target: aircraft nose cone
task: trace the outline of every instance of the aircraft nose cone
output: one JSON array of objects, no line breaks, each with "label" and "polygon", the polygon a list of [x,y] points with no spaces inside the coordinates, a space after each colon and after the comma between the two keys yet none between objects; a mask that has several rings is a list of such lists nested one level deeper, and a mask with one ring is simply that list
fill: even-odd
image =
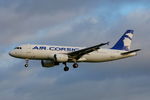
[{"label": "aircraft nose cone", "polygon": [[9,54],[10,56],[14,56],[14,52],[12,51],[10,51]]},{"label": "aircraft nose cone", "polygon": [[12,56],[12,52],[10,50],[9,55]]}]

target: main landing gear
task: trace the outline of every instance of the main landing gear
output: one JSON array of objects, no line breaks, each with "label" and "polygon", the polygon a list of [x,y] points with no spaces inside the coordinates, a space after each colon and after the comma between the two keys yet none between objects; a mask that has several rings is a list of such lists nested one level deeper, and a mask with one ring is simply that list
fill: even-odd
[{"label": "main landing gear", "polygon": [[24,65],[26,68],[30,65],[28,65],[29,60],[27,58],[26,60],[26,64]]},{"label": "main landing gear", "polygon": [[[62,63],[65,65],[64,70],[65,71],[69,71],[69,67],[67,66],[66,62]],[[72,66],[74,67],[72,68],[78,68],[80,66],[76,63],[75,62]]]},{"label": "main landing gear", "polygon": [[65,71],[69,71],[69,66],[68,68],[66,62],[62,63],[65,65],[64,70]]},{"label": "main landing gear", "polygon": [[[66,62],[63,62],[63,63],[65,67],[64,66],[64,71],[69,71],[69,67],[68,67]],[[26,62],[24,66],[27,68],[29,66],[28,62],[29,64],[29,60],[27,59],[25,60]],[[79,66],[76,62],[72,65],[73,67],[74,68],[78,68]]]},{"label": "main landing gear", "polygon": [[80,66],[76,63],[74,63],[73,66],[73,68],[78,68]]}]

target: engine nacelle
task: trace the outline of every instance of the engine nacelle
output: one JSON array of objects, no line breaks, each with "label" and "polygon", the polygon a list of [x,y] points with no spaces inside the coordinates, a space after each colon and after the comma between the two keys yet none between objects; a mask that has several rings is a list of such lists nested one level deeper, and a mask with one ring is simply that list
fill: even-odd
[{"label": "engine nacelle", "polygon": [[42,67],[48,67],[46,68],[57,66],[55,65],[59,65],[60,64],[51,60],[41,60]]},{"label": "engine nacelle", "polygon": [[55,54],[54,56],[54,60],[57,62],[67,62],[69,58],[68,55],[64,54]]}]

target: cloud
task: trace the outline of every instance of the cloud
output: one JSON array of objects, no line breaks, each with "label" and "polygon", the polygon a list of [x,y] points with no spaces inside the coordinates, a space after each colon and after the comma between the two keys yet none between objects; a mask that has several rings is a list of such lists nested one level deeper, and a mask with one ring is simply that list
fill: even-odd
[{"label": "cloud", "polygon": [[[62,99],[60,100],[71,99],[88,99],[86,100],[96,99],[109,100],[107,99],[117,100],[124,99],[133,100],[150,99],[149,95],[150,91],[149,86],[149,69],[149,61],[150,55],[149,51],[150,47],[148,42],[150,37],[149,33],[150,15],[149,17],[150,10],[149,1],[147,0],[122,1],[118,0],[93,0],[95,1],[87,0],[60,0],[62,1],[54,0],[14,0],[12,3],[8,0],[0,0],[0,35],[1,33],[0,42],[0,65],[0,95],[1,99],[6,100],[12,99],[19,100],[32,100],[51,99],[55,100]],[[50,69],[40,68],[41,65],[39,61],[31,61],[28,70],[23,67],[25,61],[9,57],[8,52],[16,46],[25,43],[31,43],[64,45],[85,46],[89,46],[103,42],[111,41],[110,47],[117,41],[126,29],[135,29],[135,37],[133,41],[132,49],[137,48],[141,48],[142,50],[137,57],[111,62],[94,64],[81,63],[79,69],[75,69],[71,68],[70,72],[64,73],[62,65]]]},{"label": "cloud", "polygon": [[[128,13],[130,11],[134,11],[135,9],[140,8],[145,6],[146,1],[143,3],[135,3],[133,0],[129,5],[128,1],[121,2],[117,0],[113,1],[114,3],[113,2],[110,6],[110,2],[105,2],[107,1],[101,0],[102,1],[96,0],[97,1],[91,3],[91,1],[89,0],[84,1],[84,0],[79,2],[77,1],[63,0],[58,2],[56,1],[46,0],[42,1],[38,0],[34,1],[35,0],[15,0],[15,1],[11,3],[8,1],[1,1],[3,5],[1,5],[0,14],[1,12],[1,20],[0,18],[1,26],[1,34],[3,34],[3,38],[0,41],[0,43],[4,44],[8,44],[13,42],[15,43],[16,42],[21,43],[22,41],[26,41],[39,39],[38,36],[41,31],[44,32],[48,30],[48,28],[50,32],[45,35],[44,33],[42,34],[49,37],[55,35],[55,31],[54,33],[52,28],[55,28],[61,24],[62,28],[65,28],[66,23],[70,23],[71,27],[78,26],[77,28],[82,28],[79,30],[85,30],[84,34],[87,34],[87,29],[88,31],[90,27],[90,31],[88,33],[89,34],[95,34],[94,38],[98,38],[95,35],[103,33],[107,34],[114,28],[110,28],[112,24],[115,26],[116,19],[121,18],[120,14],[124,13],[124,12]],[[69,32],[66,31],[66,33],[73,34],[79,34],[76,32],[80,32],[83,33],[81,31],[77,31]],[[76,21],[81,22],[85,21],[81,24],[76,23]],[[7,40],[4,38],[9,38],[7,37],[11,37],[11,39]],[[105,7],[109,4],[110,8]],[[96,27],[97,26],[96,30],[92,27]],[[98,27],[100,29],[102,29],[97,31]],[[125,11],[126,8],[128,11]],[[137,7],[134,5],[138,5]],[[89,23],[88,20],[85,19],[89,19]],[[85,27],[82,26],[85,25]],[[60,35],[56,35],[57,36],[61,35],[59,34]],[[66,5],[67,2],[67,7]],[[109,30],[108,32],[106,31]]]},{"label": "cloud", "polygon": [[[4,44],[8,43],[7,44],[14,41],[17,42],[21,41],[26,39],[27,40],[29,36],[33,37],[37,35],[38,31],[41,31],[37,29],[40,29],[38,28],[44,29],[53,25],[56,25],[56,23],[61,23],[61,20],[65,20],[69,19],[67,18],[74,15],[71,14],[63,13],[64,15],[61,14],[61,13],[51,16],[52,15],[48,15],[42,16],[44,15],[38,16],[34,16],[30,17],[22,14],[18,14],[12,11],[8,11],[10,10],[6,11],[5,12],[1,18],[1,24],[0,26],[2,26],[1,29],[1,33],[4,34],[2,40],[1,38],[1,42],[2,44],[6,43]],[[6,40],[6,38],[8,38],[11,37],[10,40]],[[2,14],[4,10],[3,10],[1,11],[0,11]],[[8,16],[10,17],[5,17]],[[49,33],[52,34],[54,33]]]},{"label": "cloud", "polygon": [[[4,79],[5,80],[1,82],[1,91],[0,95],[2,99],[19,99],[23,98],[23,100],[41,100],[44,96],[45,100],[50,98],[54,100],[62,99],[63,100],[72,98],[73,100],[80,99],[85,99],[90,100],[93,98],[99,98],[105,100],[111,99],[116,100],[124,99],[128,98],[129,100],[133,99],[134,100],[136,99],[139,100],[142,98],[146,99],[149,98],[150,89],[148,88],[149,86],[150,81],[148,81],[149,75],[145,75],[131,76],[126,75],[126,77],[121,77],[123,76],[118,75],[118,77],[110,77],[110,75],[107,75],[107,77],[103,79],[100,78],[103,77],[107,74],[109,74],[106,70],[101,69],[100,73],[104,70],[106,74],[97,77],[96,80],[88,80],[91,78],[87,78],[85,77],[90,77],[92,75],[93,79],[98,74],[96,73],[90,73],[88,76],[88,70],[87,72],[86,70],[87,74],[83,70],[81,75],[81,73],[74,72],[66,73],[60,72],[58,75],[57,71],[52,69],[48,71],[49,70],[38,69],[40,68],[35,68],[29,71],[30,70],[26,71],[24,69],[20,68],[19,67],[19,71],[17,67],[10,72],[9,71],[9,75],[8,79],[10,80]],[[47,73],[42,73],[42,77],[40,73],[40,72],[44,72],[43,71]],[[49,72],[55,73],[54,74],[54,75],[50,73]],[[72,81],[68,83],[69,79]],[[9,96],[5,96],[9,94],[7,93],[11,94]],[[80,79],[79,77],[81,77],[81,81]],[[63,83],[60,81],[64,81]],[[50,74],[45,74],[48,73]]]}]

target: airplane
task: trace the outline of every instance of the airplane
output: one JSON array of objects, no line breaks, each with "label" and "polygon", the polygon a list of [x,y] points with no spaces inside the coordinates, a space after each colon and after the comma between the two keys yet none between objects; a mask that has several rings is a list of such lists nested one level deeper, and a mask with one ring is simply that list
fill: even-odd
[{"label": "airplane", "polygon": [[127,30],[115,45],[111,48],[108,49],[100,48],[105,45],[109,45],[109,42],[105,43],[102,43],[94,46],[88,47],[79,47],[63,46],[45,45],[31,45],[31,44],[15,47],[15,49],[9,52],[9,55],[13,57],[18,58],[25,59],[26,62],[24,66],[28,68],[28,64],[29,60],[41,60],[41,63],[42,67],[50,68],[60,64],[60,63],[64,64],[64,71],[68,71],[69,70],[69,66],[68,68],[67,63],[73,63],[73,68],[78,68],[78,62],[94,62],[96,63],[101,62],[105,62],[110,61],[117,60],[134,56],[136,56],[138,51],[142,50],[140,49],[130,50],[132,39],[134,34],[134,30]]}]

